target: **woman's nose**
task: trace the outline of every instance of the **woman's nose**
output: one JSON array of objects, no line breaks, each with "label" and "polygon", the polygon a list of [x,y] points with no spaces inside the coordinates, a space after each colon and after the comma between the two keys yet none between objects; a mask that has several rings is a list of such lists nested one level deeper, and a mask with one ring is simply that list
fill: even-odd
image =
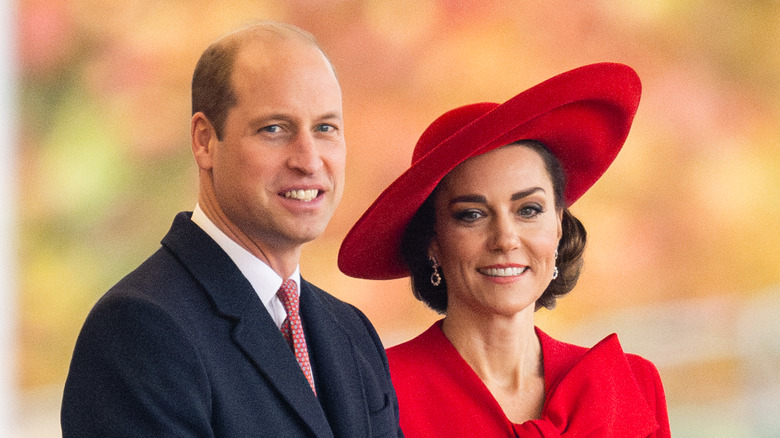
[{"label": "woman's nose", "polygon": [[507,215],[496,215],[492,224],[491,249],[498,251],[507,252],[517,248],[519,244],[519,237],[516,225]]}]

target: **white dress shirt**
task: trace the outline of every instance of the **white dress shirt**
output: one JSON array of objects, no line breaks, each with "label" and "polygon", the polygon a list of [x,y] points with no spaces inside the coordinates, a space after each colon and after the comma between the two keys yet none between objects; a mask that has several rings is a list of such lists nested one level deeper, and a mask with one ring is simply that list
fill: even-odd
[{"label": "white dress shirt", "polygon": [[[191,220],[201,228],[223,249],[236,265],[252,286],[278,328],[287,316],[285,309],[276,294],[284,280],[265,263],[230,238],[223,232],[207,217],[198,204],[195,205]],[[300,274],[298,266],[290,278],[296,282],[298,292],[300,295]]]}]

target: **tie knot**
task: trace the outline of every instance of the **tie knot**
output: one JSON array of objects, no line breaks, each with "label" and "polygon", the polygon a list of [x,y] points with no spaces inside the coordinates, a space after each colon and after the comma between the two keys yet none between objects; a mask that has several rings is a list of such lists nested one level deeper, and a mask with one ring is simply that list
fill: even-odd
[{"label": "tie knot", "polygon": [[299,309],[299,297],[297,293],[297,286],[294,280],[290,279],[284,281],[277,293],[278,297],[282,303],[288,315],[297,314]]}]

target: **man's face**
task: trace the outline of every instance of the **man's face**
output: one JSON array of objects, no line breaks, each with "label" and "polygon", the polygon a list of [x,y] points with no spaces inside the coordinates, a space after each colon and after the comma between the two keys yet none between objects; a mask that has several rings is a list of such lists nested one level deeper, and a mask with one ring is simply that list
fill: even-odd
[{"label": "man's face", "polygon": [[223,141],[217,141],[213,155],[212,173],[214,196],[225,216],[240,230],[232,230],[246,236],[262,248],[285,250],[312,240],[321,234],[332,216],[343,193],[346,153],[343,129],[341,90],[329,62],[316,47],[292,39],[272,45],[258,41],[248,41],[237,54],[231,79],[238,103],[229,112],[225,123]]}]

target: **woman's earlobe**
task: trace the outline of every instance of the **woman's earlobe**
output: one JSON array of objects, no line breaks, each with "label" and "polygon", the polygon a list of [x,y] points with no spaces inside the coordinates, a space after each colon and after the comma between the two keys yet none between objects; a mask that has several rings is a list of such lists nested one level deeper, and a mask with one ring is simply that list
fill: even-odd
[{"label": "woman's earlobe", "polygon": [[439,264],[437,259],[429,253],[428,257],[433,271],[431,275],[430,280],[431,284],[435,287],[439,286],[441,283],[441,276],[439,272]]}]

